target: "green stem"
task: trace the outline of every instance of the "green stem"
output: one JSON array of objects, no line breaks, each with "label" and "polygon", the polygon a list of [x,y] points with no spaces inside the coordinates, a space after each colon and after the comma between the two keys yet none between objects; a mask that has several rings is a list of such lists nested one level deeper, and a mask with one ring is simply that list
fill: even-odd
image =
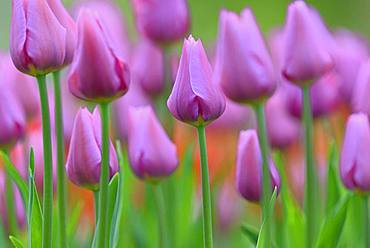
[{"label": "green stem", "polygon": [[154,194],[157,206],[158,219],[159,231],[160,239],[160,243],[159,247],[163,248],[167,248],[170,247],[168,238],[167,217],[166,213],[167,213],[166,209],[166,205],[164,199],[163,191],[161,187],[161,185],[154,185]]},{"label": "green stem", "polygon": [[316,176],[314,164],[313,143],[313,123],[311,107],[309,85],[305,85],[303,88],[303,116],[304,134],[305,156],[306,170],[304,202],[304,207],[306,218],[306,247],[312,247],[314,244],[315,234],[316,212],[316,208],[319,204],[317,203],[316,190]]},{"label": "green stem", "polygon": [[365,195],[363,196],[364,210],[364,239],[365,237],[364,247],[369,248],[370,248],[370,243],[369,226],[369,205],[368,200],[369,200],[367,195]]},{"label": "green stem", "polygon": [[271,186],[271,180],[269,170],[269,158],[270,150],[267,136],[265,115],[264,110],[264,102],[260,102],[255,105],[254,108],[256,114],[258,127],[258,134],[261,152],[262,154],[262,197],[263,217],[263,221],[266,222],[266,247],[270,247],[271,241],[271,222],[269,206],[270,198],[272,193]]},{"label": "green stem", "polygon": [[60,71],[53,72],[54,86],[54,92],[55,128],[56,132],[57,152],[57,195],[58,209],[59,239],[60,247],[67,247],[66,228],[66,187],[65,180],[64,157],[64,150],[63,127],[63,122],[62,101],[60,81]]},{"label": "green stem", "polygon": [[95,219],[95,224],[96,226],[98,222],[99,206],[99,191],[93,191],[94,197],[94,209],[95,217],[94,215]]},{"label": "green stem", "polygon": [[203,231],[204,247],[209,248],[213,248],[212,216],[211,197],[209,177],[208,166],[207,150],[206,145],[206,140],[205,127],[201,125],[201,126],[197,127],[199,143],[200,150],[201,166],[202,197],[203,217]]},{"label": "green stem", "polygon": [[97,247],[101,248],[106,247],[109,239],[107,231],[108,231],[108,209],[109,203],[108,205],[109,197],[108,193],[109,173],[109,105],[110,104],[106,103],[101,104],[102,132],[102,153],[101,174],[100,183],[99,206],[99,218],[98,222],[99,228],[98,241],[98,245]]},{"label": "green stem", "polygon": [[[18,228],[16,214],[14,202],[15,200],[14,196],[14,192],[15,188],[14,189],[13,184],[10,176],[6,171],[5,180],[6,202],[6,209],[8,220],[9,234],[15,236],[18,234]],[[8,150],[4,152],[8,153]]]},{"label": "green stem", "polygon": [[43,225],[42,229],[43,237],[43,247],[46,248],[52,247],[52,222],[53,188],[52,148],[51,139],[50,115],[49,108],[48,95],[45,77],[45,75],[37,77],[38,84],[41,104],[42,116],[43,137],[44,167],[43,206]]}]

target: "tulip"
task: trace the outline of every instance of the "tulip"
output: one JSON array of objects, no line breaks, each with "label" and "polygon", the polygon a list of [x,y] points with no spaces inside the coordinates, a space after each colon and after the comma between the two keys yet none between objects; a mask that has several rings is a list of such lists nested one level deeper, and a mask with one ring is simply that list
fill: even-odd
[{"label": "tulip", "polygon": [[299,121],[291,116],[288,111],[286,104],[286,98],[285,93],[282,89],[278,89],[274,95],[267,101],[266,108],[266,117],[267,131],[270,143],[273,147],[278,148],[284,148],[288,146],[298,140],[300,133],[300,125]]},{"label": "tulip", "polygon": [[190,124],[195,126],[206,125],[221,116],[225,109],[225,99],[217,86],[212,83],[212,70],[201,42],[200,40],[195,41],[191,35],[189,38],[185,40],[175,83],[172,91],[167,102],[167,106],[176,119]]},{"label": "tulip", "polygon": [[285,38],[284,43],[284,56],[282,66],[282,73],[288,80],[298,84],[305,84],[317,79],[332,69],[334,65],[334,63],[329,46],[330,42],[330,36],[317,12],[307,5],[302,0],[298,0],[290,4],[288,10],[284,33]]},{"label": "tulip", "polygon": [[370,60],[368,60],[361,65],[357,78],[355,82],[355,86],[353,90],[352,101],[352,107],[355,112],[363,112],[369,115],[370,113],[370,101],[369,96],[367,93],[370,88]]},{"label": "tulip", "polygon": [[81,99],[89,101],[104,103],[109,102],[121,96],[127,92],[130,78],[128,66],[117,54],[113,40],[109,38],[105,24],[99,19],[97,15],[86,9],[82,9],[78,19],[78,32],[77,49],[68,80],[69,88],[72,94]]},{"label": "tulip", "polygon": [[178,161],[176,147],[172,141],[170,140],[154,113],[150,106],[143,107],[130,107],[128,115],[128,155],[132,169],[138,178],[144,179],[157,180],[171,175],[176,169],[178,165]]},{"label": "tulip", "polygon": [[142,39],[137,46],[135,50],[135,53],[133,58],[132,71],[133,76],[141,86],[145,92],[151,95],[157,95],[161,93],[165,85],[164,82],[164,73],[163,56],[162,50],[155,46],[155,44],[150,41],[146,39]]},{"label": "tulip", "polygon": [[335,32],[335,40],[337,44],[335,51],[335,69],[340,79],[340,85],[339,89],[341,94],[347,102],[351,102],[353,92],[356,85],[356,80],[361,64],[365,62],[368,57],[369,53],[368,49],[368,45],[366,41],[357,35],[350,32],[346,30],[339,30]]},{"label": "tulip", "polygon": [[174,42],[184,37],[190,28],[190,17],[186,0],[133,0],[133,6],[137,25],[139,32],[153,41],[161,44]]},{"label": "tulip", "polygon": [[248,103],[258,102],[272,95],[276,87],[276,78],[274,73],[273,64],[262,36],[252,12],[250,9],[245,9],[239,17],[234,12],[222,11],[220,15],[219,34],[217,47],[217,51],[215,71],[215,80],[219,82],[226,96],[232,100],[237,102]]},{"label": "tulip", "polygon": [[[72,182],[77,185],[83,187],[93,190],[98,190],[99,188],[101,164],[102,162],[101,124],[100,115],[97,108],[92,114],[85,108],[81,108],[77,114],[74,123],[70,145],[70,151],[67,158],[66,167],[67,175]],[[110,141],[109,166],[109,177],[111,177],[118,172],[118,162],[116,153],[112,143]]]},{"label": "tulip", "polygon": [[[239,137],[237,155],[236,170],[236,185],[237,189],[241,195],[245,199],[253,202],[257,202],[261,200],[262,190],[262,157],[257,134],[256,130],[248,130],[244,131],[241,131]],[[275,186],[279,191],[281,182],[280,181],[280,177],[276,168],[271,159],[269,165],[269,172],[271,179],[271,185],[274,190]]]},{"label": "tulip", "polygon": [[216,218],[220,221],[218,222],[220,227],[223,231],[227,230],[237,221],[240,216],[242,208],[241,207],[238,201],[238,196],[232,184],[225,182],[221,189],[220,190],[217,201],[218,218]]},{"label": "tulip", "polygon": [[[62,17],[60,7],[57,2],[53,3],[53,9],[46,0],[12,0],[12,15],[10,31],[10,53],[13,61],[18,70],[33,76],[43,75],[53,71],[59,70],[66,63],[68,58],[67,49],[67,44],[71,44],[69,37],[69,33],[60,21],[61,20],[66,23]],[[54,10],[58,13],[58,18],[54,12]]]}]

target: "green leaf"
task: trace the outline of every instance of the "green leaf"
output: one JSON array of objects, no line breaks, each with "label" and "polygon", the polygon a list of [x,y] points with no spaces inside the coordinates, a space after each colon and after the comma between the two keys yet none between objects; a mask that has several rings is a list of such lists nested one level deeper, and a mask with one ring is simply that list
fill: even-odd
[{"label": "green leaf", "polygon": [[329,156],[327,170],[327,191],[326,198],[327,196],[326,207],[326,213],[329,213],[331,210],[337,203],[341,197],[340,184],[339,182],[337,169],[338,167],[338,154],[336,146],[334,142],[332,142],[330,146]]},{"label": "green leaf", "polygon": [[1,158],[4,162],[5,169],[12,179],[17,186],[21,194],[24,204],[25,205],[27,204],[28,194],[28,188],[26,183],[21,176],[18,171],[10,160],[8,156],[4,151],[0,151],[0,156]]},{"label": "green leaf", "polygon": [[[256,248],[261,248],[266,246],[265,242],[266,238],[266,227],[265,222],[266,224],[265,220],[262,224],[258,238],[257,244]],[[277,188],[275,187],[269,203],[269,208],[270,214],[269,212],[268,218],[272,218],[273,216],[273,211],[274,209],[277,196]]]},{"label": "green leaf", "polygon": [[24,247],[22,242],[17,238],[13,236],[9,236],[9,238],[11,242],[14,247],[15,248],[22,248]]},{"label": "green leaf", "polygon": [[69,218],[67,226],[67,235],[69,240],[73,240],[78,224],[82,211],[84,205],[82,201],[79,201],[74,207],[72,210],[71,215],[70,213]]},{"label": "green leaf", "polygon": [[320,231],[318,240],[316,246],[317,248],[332,247],[336,247],[341,236],[341,232],[342,232],[346,217],[348,204],[351,197],[347,194],[330,212],[327,216]]},{"label": "green leaf", "polygon": [[241,227],[242,233],[249,239],[252,244],[256,245],[258,241],[259,234],[259,230],[256,228],[247,224],[243,224]]}]

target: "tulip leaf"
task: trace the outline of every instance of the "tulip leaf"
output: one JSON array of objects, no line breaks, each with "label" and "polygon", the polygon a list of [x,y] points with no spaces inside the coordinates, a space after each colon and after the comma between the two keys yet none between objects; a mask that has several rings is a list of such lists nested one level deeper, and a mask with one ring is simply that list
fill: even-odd
[{"label": "tulip leaf", "polygon": [[328,247],[336,247],[341,236],[341,232],[342,232],[346,217],[348,204],[351,197],[348,193],[346,196],[342,198],[332,210],[328,213],[326,218],[322,226],[316,246],[317,248]]},{"label": "tulip leaf", "polygon": [[[119,202],[119,182],[120,180],[119,173],[116,173],[112,178],[109,184],[108,189],[109,198],[108,213],[108,237],[110,236],[112,229],[113,223],[115,223],[114,216],[115,213],[117,213],[117,199]],[[108,239],[110,243],[110,238],[109,238]]]},{"label": "tulip leaf", "polygon": [[82,201],[79,201],[73,208],[71,213],[69,216],[69,218],[67,226],[67,235],[69,240],[73,240],[78,224],[78,222],[82,212],[84,204]]},{"label": "tulip leaf", "polygon": [[245,224],[241,226],[242,233],[248,238],[253,245],[256,245],[258,241],[259,234],[259,230],[251,225]]},{"label": "tulip leaf", "polygon": [[13,236],[9,236],[9,238],[14,248],[23,248],[24,246],[22,242],[17,238]]},{"label": "tulip leaf", "polygon": [[337,204],[338,201],[341,197],[340,184],[338,178],[337,168],[338,162],[338,154],[336,146],[334,142],[333,141],[330,147],[328,163],[327,170],[327,191],[326,198],[327,196],[326,207],[326,212],[329,213],[333,207]]},{"label": "tulip leaf", "polygon": [[28,192],[28,188],[26,183],[21,176],[16,168],[10,160],[8,155],[3,151],[0,151],[0,156],[4,163],[5,169],[12,179],[17,186],[21,194],[24,204],[25,206],[27,202]]}]

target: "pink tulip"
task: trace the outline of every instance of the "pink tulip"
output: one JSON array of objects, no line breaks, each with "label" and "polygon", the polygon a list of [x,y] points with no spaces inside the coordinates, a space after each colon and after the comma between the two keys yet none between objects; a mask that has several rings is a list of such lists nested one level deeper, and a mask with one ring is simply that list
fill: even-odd
[{"label": "pink tulip", "polygon": [[72,94],[81,99],[89,101],[100,102],[109,102],[121,96],[127,92],[130,78],[127,64],[121,59],[116,51],[115,44],[108,34],[108,29],[105,28],[105,23],[100,20],[93,12],[83,8],[80,12],[78,20],[78,40],[77,49],[68,80],[69,88]]},{"label": "pink tulip", "polygon": [[[77,114],[74,123],[71,141],[70,142],[70,148],[67,159],[66,168],[67,175],[72,182],[77,185],[83,187],[93,190],[97,190],[99,188],[100,176],[100,171],[102,159],[101,154],[102,147],[101,138],[101,122],[100,115],[97,108],[92,115],[86,108],[81,108]],[[110,141],[109,172],[110,177],[113,177],[119,170],[117,156],[113,145]]]},{"label": "pink tulip", "polygon": [[186,0],[132,0],[134,10],[136,19],[136,23],[140,33],[157,43],[171,43],[181,39],[186,35],[190,27],[190,17]]},{"label": "pink tulip", "polygon": [[282,73],[288,80],[298,84],[303,84],[316,80],[332,69],[334,64],[329,45],[332,44],[329,33],[325,27],[317,12],[301,0],[297,0],[289,5],[287,18],[286,20],[284,33],[285,37],[284,44],[284,55],[282,67]]},{"label": "pink tulip", "polygon": [[176,169],[179,163],[177,156],[176,147],[172,141],[170,140],[150,106],[144,107],[132,107],[129,109],[128,126],[128,155],[132,169],[138,178],[144,179],[157,180],[171,175]]},{"label": "pink tulip", "polygon": [[353,90],[352,101],[352,109],[356,112],[363,112],[369,115],[370,113],[370,100],[369,96],[370,84],[370,60],[366,60],[360,67],[360,69],[357,78],[354,82],[355,82],[355,86]]},{"label": "pink tulip", "polygon": [[275,76],[272,61],[269,54],[261,33],[251,10],[246,8],[239,16],[232,12],[222,11],[220,15],[219,34],[217,48],[217,52],[215,70],[215,79],[221,86],[226,96],[232,100],[238,102],[254,102],[262,100],[272,95],[275,90],[277,80]]},{"label": "pink tulip", "polygon": [[[236,185],[237,189],[243,198],[250,201],[255,202],[260,201],[262,192],[262,157],[259,144],[257,133],[253,128],[249,130],[240,132],[237,154],[236,171]],[[272,186],[272,188],[277,187],[278,191],[280,188],[280,177],[271,159],[269,166]]]},{"label": "pink tulip", "polygon": [[175,83],[172,91],[167,102],[167,105],[170,111],[178,120],[195,125],[204,125],[218,118],[225,111],[225,98],[217,85],[212,82],[212,70],[201,42],[200,40],[195,41],[191,35],[189,38],[185,40]]},{"label": "pink tulip", "polygon": [[368,149],[370,146],[370,130],[368,117],[364,114],[360,113],[358,114],[352,114],[349,118],[347,122],[344,139],[341,152],[340,163],[340,173],[342,181],[348,189],[357,189],[363,191],[370,191],[370,171],[369,167],[370,155]]}]

